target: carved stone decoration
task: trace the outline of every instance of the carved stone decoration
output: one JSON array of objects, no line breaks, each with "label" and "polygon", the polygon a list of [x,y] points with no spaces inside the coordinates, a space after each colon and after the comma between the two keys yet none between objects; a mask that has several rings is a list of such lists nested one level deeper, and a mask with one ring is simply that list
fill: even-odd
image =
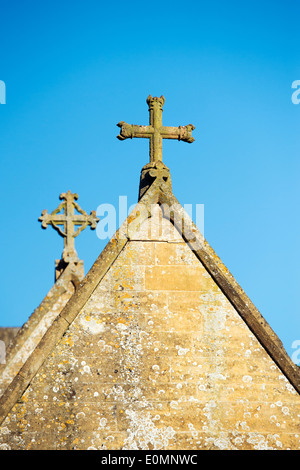
[{"label": "carved stone decoration", "polygon": [[163,139],[173,139],[180,140],[191,143],[195,140],[192,136],[192,132],[195,128],[191,123],[185,126],[173,127],[167,127],[162,125],[162,118],[163,106],[165,102],[165,98],[163,96],[159,97],[152,97],[150,94],[147,99],[147,103],[149,107],[149,125],[147,126],[128,124],[122,120],[116,125],[121,128],[120,133],[117,137],[120,140],[124,140],[130,138],[149,138],[150,144],[150,163],[155,162],[162,161],[162,143]]},{"label": "carved stone decoration", "polygon": [[38,220],[42,222],[42,228],[46,229],[49,224],[64,238],[64,249],[62,255],[62,264],[67,264],[71,262],[78,262],[79,260],[75,247],[75,239],[83,229],[84,230],[89,224],[91,229],[95,229],[99,218],[96,217],[96,212],[92,210],[89,216],[75,201],[79,198],[76,193],[72,194],[70,190],[66,193],[62,193],[59,198],[64,201],[53,211],[49,214],[47,210],[43,210],[41,215]]},{"label": "carved stone decoration", "polygon": [[147,164],[143,167],[141,171],[139,191],[139,200],[156,179],[158,180],[158,183],[165,183],[168,187],[171,192],[172,190],[171,176],[169,169],[163,162],[160,161],[156,162],[152,162]]}]

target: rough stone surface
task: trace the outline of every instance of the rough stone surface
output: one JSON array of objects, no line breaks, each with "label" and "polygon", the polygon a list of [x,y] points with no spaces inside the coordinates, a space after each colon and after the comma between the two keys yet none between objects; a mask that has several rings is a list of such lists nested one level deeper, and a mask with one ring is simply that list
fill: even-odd
[{"label": "rough stone surface", "polygon": [[18,332],[20,328],[18,327],[0,327],[0,340],[3,341],[7,349],[11,343],[14,339]]},{"label": "rough stone surface", "polygon": [[75,291],[75,287],[84,276],[83,262],[79,262],[79,267],[71,264],[68,265],[45,297],[41,303],[31,315],[28,320],[22,327],[18,329],[13,339],[7,347],[5,364],[2,364],[0,370],[0,396],[1,396],[31,354],[35,349],[43,336]]},{"label": "rough stone surface", "polygon": [[89,216],[76,202],[79,194],[73,193],[73,195],[69,189],[66,193],[60,193],[60,199],[64,201],[50,214],[44,209],[39,219],[42,223],[42,228],[46,229],[49,224],[64,238],[64,248],[61,261],[66,264],[71,263],[77,263],[79,260],[75,247],[75,239],[88,225],[94,230],[99,220],[96,216],[96,212],[92,210]]},{"label": "rough stone surface", "polygon": [[164,449],[300,449],[300,396],[252,332],[207,271],[170,223],[161,218],[159,209],[156,217],[147,220],[126,245],[32,380],[28,388],[5,419],[0,429],[0,449]]},{"label": "rough stone surface", "polygon": [[[14,341],[17,334],[20,329],[19,327],[0,327],[0,377],[3,372],[6,366],[7,358],[7,350],[10,348]],[[0,378],[0,382],[1,384],[1,380]]]},{"label": "rough stone surface", "polygon": [[191,143],[195,140],[192,136],[192,133],[195,128],[192,124],[176,127],[163,126],[162,119],[163,106],[165,102],[165,98],[163,96],[159,97],[152,97],[150,94],[147,99],[147,103],[149,107],[149,126],[133,125],[128,124],[123,121],[120,122],[116,125],[121,128],[119,136],[117,136],[119,140],[124,140],[130,138],[148,138],[150,144],[149,146],[150,162],[162,162],[162,143],[163,139],[173,139],[180,140]]}]

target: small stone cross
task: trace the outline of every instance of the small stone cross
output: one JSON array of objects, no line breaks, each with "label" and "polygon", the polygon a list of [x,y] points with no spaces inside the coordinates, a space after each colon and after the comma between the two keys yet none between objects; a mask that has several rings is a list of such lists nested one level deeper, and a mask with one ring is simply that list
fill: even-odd
[{"label": "small stone cross", "polygon": [[150,119],[149,120],[149,126],[133,125],[128,124],[123,121],[120,122],[116,125],[121,128],[120,134],[117,136],[119,140],[124,140],[128,138],[149,138],[150,142],[150,162],[152,163],[162,161],[162,139],[176,139],[191,143],[195,140],[192,136],[192,132],[195,128],[192,124],[176,127],[167,127],[162,125],[162,118],[163,106],[165,102],[165,98],[163,96],[159,97],[153,97],[149,94],[147,101],[149,108]]},{"label": "small stone cross", "polygon": [[[42,211],[42,215],[38,220],[42,222],[42,228],[46,229],[49,223],[64,239],[64,248],[62,256],[62,260],[66,263],[78,261],[78,256],[75,247],[75,239],[79,234],[83,230],[90,224],[91,229],[95,229],[99,220],[96,216],[96,212],[91,210],[90,216],[83,210],[80,207],[75,201],[79,198],[76,193],[72,194],[69,190],[67,193],[62,193],[59,198],[64,201],[50,214],[45,210]],[[78,213],[74,213],[76,209]],[[59,227],[63,225],[63,229]],[[63,210],[63,213],[59,213]],[[76,231],[76,226],[78,227]]]}]

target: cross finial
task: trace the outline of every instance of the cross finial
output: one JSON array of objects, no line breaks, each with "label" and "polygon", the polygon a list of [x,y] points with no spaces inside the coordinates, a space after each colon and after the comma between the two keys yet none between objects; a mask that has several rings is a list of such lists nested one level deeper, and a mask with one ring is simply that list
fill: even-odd
[{"label": "cross finial", "polygon": [[79,198],[76,193],[72,194],[69,190],[67,193],[62,193],[59,198],[64,201],[50,214],[45,210],[42,211],[42,215],[39,219],[42,223],[42,228],[46,229],[49,223],[64,239],[64,249],[62,255],[62,260],[66,263],[79,261],[75,247],[75,239],[79,234],[83,230],[90,224],[91,229],[95,229],[96,225],[99,220],[96,216],[96,212],[92,210],[89,216],[75,201]]},{"label": "cross finial", "polygon": [[128,138],[149,138],[150,142],[150,163],[155,162],[162,161],[162,139],[176,139],[191,143],[195,140],[192,136],[192,132],[195,128],[192,124],[176,127],[167,127],[162,125],[162,118],[163,106],[165,102],[165,98],[163,96],[159,97],[152,97],[150,94],[147,99],[147,103],[149,107],[149,126],[135,125],[126,124],[123,120],[116,125],[121,128],[120,134],[117,136],[119,140],[124,140]]}]

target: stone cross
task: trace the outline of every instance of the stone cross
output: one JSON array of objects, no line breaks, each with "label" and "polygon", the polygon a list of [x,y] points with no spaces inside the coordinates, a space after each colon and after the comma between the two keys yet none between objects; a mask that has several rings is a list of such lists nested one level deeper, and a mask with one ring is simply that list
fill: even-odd
[{"label": "stone cross", "polygon": [[149,120],[149,126],[133,125],[128,124],[123,121],[120,122],[116,125],[121,128],[120,134],[116,137],[120,140],[124,140],[128,138],[150,138],[150,163],[162,161],[162,139],[176,139],[191,143],[195,140],[192,136],[192,132],[195,128],[192,124],[176,127],[167,127],[162,125],[162,117],[163,107],[165,100],[164,96],[158,97],[153,97],[149,94],[147,101],[149,108],[150,119]]},{"label": "stone cross", "polygon": [[[62,256],[62,260],[66,263],[78,261],[78,256],[75,247],[75,239],[79,234],[83,230],[90,224],[91,229],[95,229],[96,225],[99,220],[96,216],[96,212],[91,210],[90,216],[83,210],[80,207],[75,201],[78,197],[77,193],[72,194],[69,190],[67,193],[62,193],[59,198],[64,201],[50,214],[45,210],[42,211],[42,215],[39,219],[42,223],[42,228],[46,229],[49,223],[64,239],[64,248]],[[78,213],[74,213],[76,209]],[[61,225],[64,229],[60,228]]]}]

